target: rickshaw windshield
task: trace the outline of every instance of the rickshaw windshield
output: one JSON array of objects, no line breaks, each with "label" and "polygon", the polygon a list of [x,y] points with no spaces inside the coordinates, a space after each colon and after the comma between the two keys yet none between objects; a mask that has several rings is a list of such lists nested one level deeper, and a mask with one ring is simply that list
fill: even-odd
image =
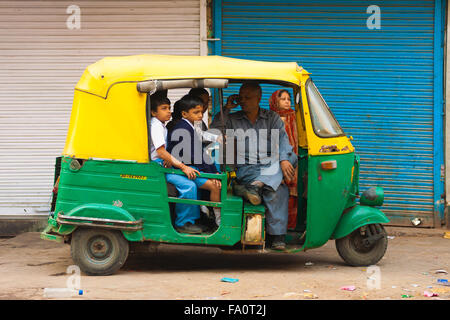
[{"label": "rickshaw windshield", "polygon": [[322,96],[312,80],[313,79],[309,79],[306,84],[306,91],[308,100],[314,132],[320,137],[328,138],[333,137],[345,135],[342,129],[332,113],[330,109]]}]

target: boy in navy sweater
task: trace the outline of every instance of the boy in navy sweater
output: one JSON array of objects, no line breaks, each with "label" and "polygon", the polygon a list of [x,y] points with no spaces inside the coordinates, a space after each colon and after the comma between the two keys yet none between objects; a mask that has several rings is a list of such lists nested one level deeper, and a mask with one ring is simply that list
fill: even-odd
[{"label": "boy in navy sweater", "polygon": [[[202,136],[201,123],[203,115],[203,102],[200,98],[188,94],[179,101],[179,109],[182,118],[176,123],[168,134],[168,144],[167,151],[187,165],[194,169],[204,173],[218,173],[217,169],[212,160],[203,150],[202,145]],[[199,188],[210,192],[210,201],[216,202],[220,202],[220,196],[221,184],[220,180],[197,177],[194,181]],[[216,219],[216,224],[220,226],[220,208],[213,208]],[[196,126],[200,125],[200,130]]]}]

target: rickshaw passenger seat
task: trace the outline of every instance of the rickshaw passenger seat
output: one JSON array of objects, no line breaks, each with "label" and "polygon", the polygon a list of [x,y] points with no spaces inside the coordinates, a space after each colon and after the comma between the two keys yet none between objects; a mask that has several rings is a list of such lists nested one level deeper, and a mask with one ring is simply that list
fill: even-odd
[{"label": "rickshaw passenger seat", "polygon": [[172,184],[168,182],[166,182],[167,188],[167,192],[169,197],[178,197],[178,192],[175,186]]},{"label": "rickshaw passenger seat", "polygon": [[[167,188],[168,197],[178,197],[178,192],[175,186],[172,184],[168,182],[166,182]],[[172,224],[176,223],[175,222],[176,217],[175,208],[175,203],[169,202],[169,208]]]}]

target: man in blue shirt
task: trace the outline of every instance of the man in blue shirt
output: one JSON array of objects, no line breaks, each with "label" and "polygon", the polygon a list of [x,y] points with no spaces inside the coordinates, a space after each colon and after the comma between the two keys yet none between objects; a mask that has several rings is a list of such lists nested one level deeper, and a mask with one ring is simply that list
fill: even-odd
[{"label": "man in blue shirt", "polygon": [[[278,114],[270,110],[260,108],[259,104],[262,96],[262,90],[257,82],[245,82],[241,87],[238,95],[231,95],[228,99],[223,111],[223,120],[218,113],[211,124],[211,128],[225,129],[228,142],[236,136],[237,142],[237,160],[235,164],[237,184],[234,188],[235,193],[242,196],[253,204],[258,204],[263,201],[266,207],[266,217],[268,238],[272,248],[281,249],[285,248],[285,236],[287,231],[289,190],[282,180],[289,181],[294,178],[295,169],[298,159],[291,146],[282,121]],[[230,114],[230,110],[238,106],[241,105],[241,110]]]}]

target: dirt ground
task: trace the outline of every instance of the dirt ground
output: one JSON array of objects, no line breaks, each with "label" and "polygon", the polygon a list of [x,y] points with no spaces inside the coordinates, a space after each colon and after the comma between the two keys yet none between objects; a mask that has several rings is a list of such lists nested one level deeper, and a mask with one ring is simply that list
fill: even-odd
[{"label": "dirt ground", "polygon": [[[423,230],[387,227],[389,242],[386,254],[378,264],[374,273],[366,268],[347,266],[336,252],[334,241],[330,241],[321,248],[295,254],[275,253],[232,253],[213,248],[185,246],[161,245],[156,252],[130,256],[125,265],[117,274],[110,276],[92,277],[81,274],[80,284],[85,294],[69,299],[170,300],[301,300],[307,299],[330,300],[382,300],[387,299],[415,300],[450,299],[450,286],[439,285],[437,279],[449,279],[450,265],[450,240],[443,237],[445,230]],[[21,234],[13,238],[0,240],[0,300],[37,300],[46,299],[43,294],[44,288],[64,288],[69,277],[66,271],[72,263],[69,245],[42,240],[37,232]],[[220,281],[225,277],[240,279],[234,283]],[[436,293],[436,297],[424,297],[424,290]],[[342,290],[343,286],[356,286],[354,291]]]}]

